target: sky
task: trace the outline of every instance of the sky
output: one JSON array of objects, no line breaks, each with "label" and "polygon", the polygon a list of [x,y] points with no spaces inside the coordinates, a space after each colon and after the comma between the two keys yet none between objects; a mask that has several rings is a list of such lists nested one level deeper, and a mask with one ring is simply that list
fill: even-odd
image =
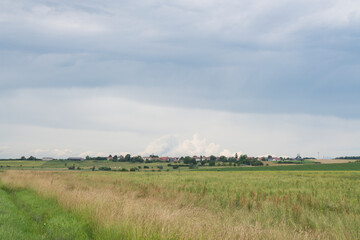
[{"label": "sky", "polygon": [[360,2],[355,0],[292,0],[226,0],[222,1],[208,0],[189,1],[141,0],[136,1],[94,0],[83,1],[75,0],[0,0],[0,158],[14,158],[26,156],[65,158],[72,156],[98,156],[129,154],[173,156],[196,155],[222,155],[247,154],[253,156],[290,156],[329,157],[360,155],[360,102],[358,94],[360,90]]}]

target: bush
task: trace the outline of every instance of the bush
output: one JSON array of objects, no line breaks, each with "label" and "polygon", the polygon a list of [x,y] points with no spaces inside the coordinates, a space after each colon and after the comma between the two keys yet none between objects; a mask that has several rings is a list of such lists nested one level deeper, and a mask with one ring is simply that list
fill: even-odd
[{"label": "bush", "polygon": [[162,168],[163,170],[163,166],[159,165],[157,168],[161,170]]},{"label": "bush", "polygon": [[81,169],[78,165],[77,170],[81,170]]},{"label": "bush", "polygon": [[145,169],[149,169],[149,166],[144,165],[146,166],[142,167]]},{"label": "bush", "polygon": [[179,165],[173,165],[172,168],[174,169],[178,169],[179,167]]},{"label": "bush", "polygon": [[118,170],[121,171],[125,172],[129,171],[125,168],[120,169],[122,170]]},{"label": "bush", "polygon": [[99,170],[102,171],[111,171],[111,168],[109,167],[99,167]]},{"label": "bush", "polygon": [[139,169],[135,167],[134,168],[130,168],[130,171],[135,172],[133,171],[138,171]]},{"label": "bush", "polygon": [[189,169],[197,169],[199,167],[197,165],[193,164],[192,163],[189,167]]}]

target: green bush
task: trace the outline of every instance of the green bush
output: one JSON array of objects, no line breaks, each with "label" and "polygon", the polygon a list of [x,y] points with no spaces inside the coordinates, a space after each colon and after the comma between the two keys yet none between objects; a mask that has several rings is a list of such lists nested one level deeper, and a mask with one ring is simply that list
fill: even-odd
[{"label": "green bush", "polygon": [[99,167],[99,170],[102,171],[111,171],[111,168],[109,167]]}]

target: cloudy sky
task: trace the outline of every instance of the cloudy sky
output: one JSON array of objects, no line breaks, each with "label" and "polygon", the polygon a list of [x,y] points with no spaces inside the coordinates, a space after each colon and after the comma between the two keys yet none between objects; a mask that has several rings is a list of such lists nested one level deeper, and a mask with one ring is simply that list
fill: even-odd
[{"label": "cloudy sky", "polygon": [[291,1],[279,0],[207,0],[189,1],[141,0],[137,1],[121,0],[62,0],[0,0],[0,158],[27,156],[32,155],[39,157],[49,156],[56,157],[120,154],[200,155],[218,154],[231,155],[236,152],[259,156],[269,154],[280,156],[318,156],[332,157],[344,155],[360,155],[360,0],[295,0]]}]

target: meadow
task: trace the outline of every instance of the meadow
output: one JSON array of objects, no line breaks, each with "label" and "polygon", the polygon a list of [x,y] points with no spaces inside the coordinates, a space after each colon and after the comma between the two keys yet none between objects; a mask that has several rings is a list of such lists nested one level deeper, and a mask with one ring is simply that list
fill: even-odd
[{"label": "meadow", "polygon": [[275,166],[277,165],[269,166],[246,167],[210,167],[200,168],[196,171],[360,171],[360,162],[350,162],[348,163],[344,163],[324,164],[305,164],[287,165],[283,165]]},{"label": "meadow", "polygon": [[[45,161],[23,160],[2,160],[0,163],[0,168],[5,170],[9,169],[30,170],[68,170],[68,167],[72,166],[79,167],[83,170],[91,170],[92,166],[97,169],[101,167],[109,167],[113,170],[120,170],[125,167],[128,171],[131,168],[139,168],[150,171],[153,170],[158,170],[158,167],[161,166],[163,170],[171,170],[174,168],[168,166],[167,162],[138,163],[124,162],[114,162],[105,160],[91,160],[81,161],[59,160]],[[143,169],[144,166],[150,167],[147,169]]]},{"label": "meadow", "polygon": [[[140,172],[62,171],[32,171],[8,170],[0,172],[3,194],[14,192],[34,194],[42,201],[51,201],[60,214],[70,218],[64,222],[78,221],[76,232],[81,236],[90,239],[360,239],[360,171],[184,171]],[[57,239],[77,239],[64,236]]]}]

